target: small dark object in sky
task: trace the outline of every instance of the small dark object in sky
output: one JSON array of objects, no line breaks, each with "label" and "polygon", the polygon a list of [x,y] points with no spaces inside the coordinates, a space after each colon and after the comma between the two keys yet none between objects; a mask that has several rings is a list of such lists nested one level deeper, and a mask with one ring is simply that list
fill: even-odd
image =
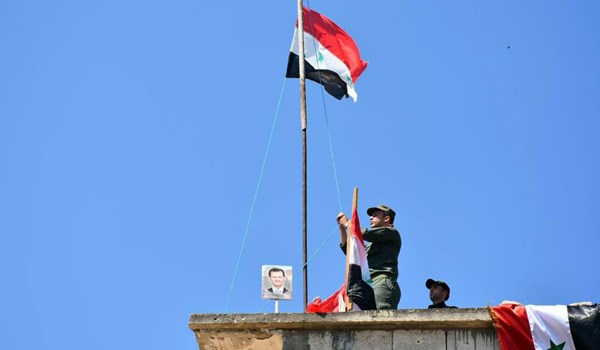
[{"label": "small dark object in sky", "polygon": [[508,46],[507,45],[507,49],[510,49],[512,47]]}]

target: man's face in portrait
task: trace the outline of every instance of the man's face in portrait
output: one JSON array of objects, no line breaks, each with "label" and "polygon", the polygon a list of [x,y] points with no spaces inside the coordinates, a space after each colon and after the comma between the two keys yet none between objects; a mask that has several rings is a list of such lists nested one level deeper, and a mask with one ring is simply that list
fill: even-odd
[{"label": "man's face in portrait", "polygon": [[271,271],[269,277],[274,289],[281,289],[284,283],[285,279],[285,277],[282,271]]}]

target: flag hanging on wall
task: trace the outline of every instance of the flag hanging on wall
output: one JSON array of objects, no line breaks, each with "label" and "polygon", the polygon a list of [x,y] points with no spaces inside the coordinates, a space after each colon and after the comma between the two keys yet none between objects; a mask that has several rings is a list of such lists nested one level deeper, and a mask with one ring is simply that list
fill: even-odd
[{"label": "flag hanging on wall", "polygon": [[548,306],[524,305],[513,303],[506,303],[499,306],[490,307],[500,345],[502,350],[585,350],[600,349],[600,312],[598,304],[578,305],[564,305]]},{"label": "flag hanging on wall", "polygon": [[[342,28],[326,17],[305,7],[303,11],[303,18],[305,53],[305,74],[306,78],[322,84],[327,92],[338,99],[351,96],[356,103],[357,95],[354,86],[359,76],[367,68],[367,63],[361,59],[358,48],[354,41]],[[286,78],[299,78],[299,31],[296,22],[296,27],[289,56],[286,74]]]}]

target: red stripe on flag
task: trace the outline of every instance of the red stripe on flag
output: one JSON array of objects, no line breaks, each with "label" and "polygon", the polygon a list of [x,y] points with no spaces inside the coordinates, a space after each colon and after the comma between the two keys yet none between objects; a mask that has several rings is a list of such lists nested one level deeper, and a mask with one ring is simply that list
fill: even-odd
[{"label": "red stripe on flag", "polygon": [[324,47],[335,56],[346,64],[349,68],[353,83],[355,83],[360,75],[366,68],[368,63],[360,58],[359,50],[353,39],[341,28],[327,17],[305,7],[303,11],[304,18],[303,23],[305,32],[310,34],[318,40],[321,44]]},{"label": "red stripe on flag", "polygon": [[529,322],[525,306],[514,304],[501,304],[503,305],[491,307],[491,312],[501,348],[503,350],[535,350],[534,343],[531,334]]},{"label": "red stripe on flag", "polygon": [[349,230],[351,235],[357,238],[362,246],[364,247],[364,242],[363,237],[361,231],[357,209],[356,206],[353,210],[350,224],[350,228]]}]

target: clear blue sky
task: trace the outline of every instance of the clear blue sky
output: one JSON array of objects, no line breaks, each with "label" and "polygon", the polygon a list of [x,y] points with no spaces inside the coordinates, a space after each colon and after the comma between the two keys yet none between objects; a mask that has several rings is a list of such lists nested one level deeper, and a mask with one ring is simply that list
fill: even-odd
[{"label": "clear blue sky", "polygon": [[[247,237],[227,312],[236,313],[273,312],[274,302],[260,300],[260,274],[263,263],[295,266],[294,301],[280,303],[281,312],[302,312],[301,139],[297,80],[283,79],[296,16],[296,2],[156,1],[21,1],[0,0],[0,247],[1,349],[196,349],[196,342],[186,323],[191,313],[224,313],[245,232]],[[309,297],[328,296],[342,284],[344,258],[338,247],[335,217],[340,210],[328,139],[331,135],[343,211],[350,212],[352,187],[359,186],[361,223],[368,224],[365,208],[384,202],[395,209],[403,243],[400,259],[401,308],[423,308],[430,304],[424,282],[429,277],[446,280],[452,289],[450,304],[465,307],[492,306],[509,299],[529,304],[559,304],[598,299],[600,288],[597,253],[600,240],[600,3],[596,1],[506,1],[469,1],[311,2],[309,6],[333,19],[353,36],[369,66],[357,83],[358,103],[322,96],[318,84],[308,82],[309,144],[309,255],[321,247],[309,265]],[[248,220],[282,86],[280,109],[253,214]]]}]

